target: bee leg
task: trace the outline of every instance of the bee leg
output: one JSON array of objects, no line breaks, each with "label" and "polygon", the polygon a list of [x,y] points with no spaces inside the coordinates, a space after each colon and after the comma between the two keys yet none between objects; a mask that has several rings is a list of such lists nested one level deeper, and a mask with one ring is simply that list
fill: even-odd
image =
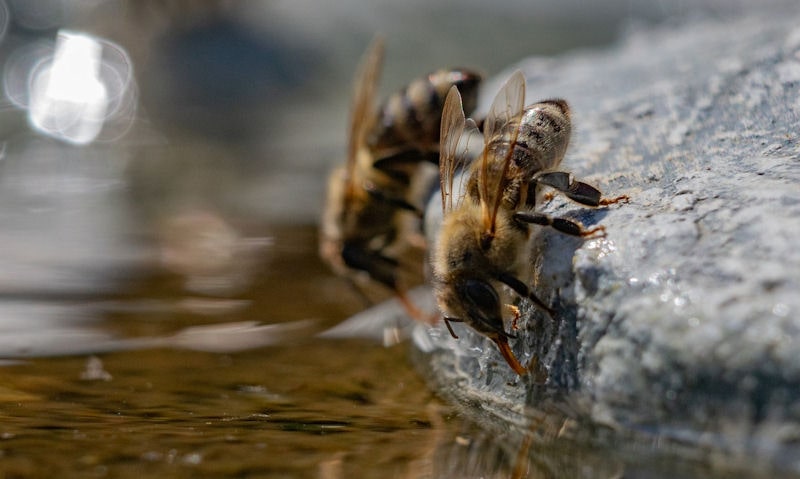
[{"label": "bee leg", "polygon": [[363,187],[371,197],[377,201],[383,202],[399,209],[413,212],[417,216],[421,218],[424,213],[421,209],[410,203],[403,198],[389,195],[382,191],[375,185],[371,183],[367,183]]},{"label": "bee leg", "polygon": [[621,195],[614,198],[601,198],[600,203],[601,206],[606,206],[611,204],[615,204],[621,202],[627,203],[630,201],[630,197],[627,195]]},{"label": "bee leg", "polygon": [[371,251],[356,245],[344,245],[342,252],[342,257],[346,265],[354,269],[366,272],[372,280],[383,285],[395,293],[395,295],[411,318],[429,324],[433,324],[437,318],[426,314],[419,310],[408,297],[397,275],[397,270],[400,264],[398,260],[387,256],[376,251]]},{"label": "bee leg", "polygon": [[572,200],[588,206],[604,206],[624,201],[628,201],[629,197],[624,195],[611,199],[602,198],[602,193],[596,188],[586,183],[580,181],[576,181],[570,173],[557,171],[555,172],[545,172],[535,175],[531,184],[542,184],[553,188],[563,193]]},{"label": "bee leg", "polygon": [[402,170],[410,165],[414,165],[426,162],[434,164],[438,164],[439,158],[439,149],[437,144],[436,148],[430,148],[414,147],[380,158],[371,165],[375,168],[399,180],[404,176],[407,180],[408,174]]},{"label": "bee leg", "polygon": [[400,288],[396,288],[394,289],[396,297],[403,307],[408,315],[414,320],[428,325],[434,325],[439,318],[438,315],[432,314],[427,314],[418,308],[408,296],[405,290]]},{"label": "bee leg", "polygon": [[511,275],[506,273],[502,273],[496,278],[501,282],[508,286],[522,297],[526,298],[533,302],[538,307],[546,312],[548,316],[553,317],[554,311],[549,307],[532,292],[522,281]]},{"label": "bee leg", "polygon": [[359,244],[345,244],[342,249],[341,254],[344,263],[349,267],[357,270],[366,272],[370,278],[392,290],[397,290],[397,271],[399,263],[396,259],[387,256],[376,251],[372,251]]},{"label": "bee leg", "polygon": [[397,298],[400,302],[406,311],[413,319],[418,320],[422,320],[423,315],[419,309],[413,303],[407,295],[405,291],[398,288],[395,292]]},{"label": "bee leg", "polygon": [[562,233],[573,236],[586,237],[594,236],[601,237],[605,237],[605,229],[602,225],[587,229],[577,222],[565,218],[553,217],[542,213],[520,212],[516,212],[513,217],[518,221],[526,223],[546,226],[550,226]]}]

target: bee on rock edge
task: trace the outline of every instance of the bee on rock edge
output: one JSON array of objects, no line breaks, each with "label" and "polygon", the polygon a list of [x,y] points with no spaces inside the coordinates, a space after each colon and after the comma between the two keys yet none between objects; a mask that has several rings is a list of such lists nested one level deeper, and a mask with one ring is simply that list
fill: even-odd
[{"label": "bee on rock edge", "polygon": [[451,89],[444,104],[441,128],[440,180],[443,220],[431,257],[432,278],[436,299],[450,333],[455,338],[450,322],[463,322],[495,343],[509,366],[519,375],[534,371],[539,377],[538,358],[534,358],[528,368],[519,363],[508,342],[515,336],[507,332],[504,323],[505,311],[518,318],[518,309],[507,299],[504,286],[552,316],[553,312],[529,287],[531,272],[531,225],[549,226],[564,234],[581,237],[605,236],[604,226],[587,228],[569,219],[554,217],[535,211],[537,205],[541,203],[547,187],[562,193],[572,200],[592,208],[627,200],[626,196],[605,200],[598,189],[574,179],[571,174],[556,170],[564,157],[571,134],[570,110],[566,101],[559,99],[546,100],[525,107],[525,78],[519,70],[511,76],[497,94],[483,123],[483,147],[479,156],[470,163],[469,140],[481,136],[475,121],[465,118],[461,97],[456,89]]}]

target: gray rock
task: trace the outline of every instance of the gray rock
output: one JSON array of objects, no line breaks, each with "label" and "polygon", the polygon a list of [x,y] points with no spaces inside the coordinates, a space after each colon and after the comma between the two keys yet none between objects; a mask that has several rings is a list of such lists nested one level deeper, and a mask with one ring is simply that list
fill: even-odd
[{"label": "gray rock", "polygon": [[[619,46],[604,52],[582,52],[554,59],[528,59],[498,77],[482,95],[485,109],[499,85],[513,69],[521,68],[528,78],[528,101],[557,96],[570,100],[577,130],[563,167],[612,196],[629,194],[631,203],[591,210],[557,196],[542,211],[607,227],[606,239],[577,240],[547,229],[536,229],[533,241],[536,294],[557,309],[555,321],[522,303],[523,319],[513,349],[523,362],[537,356],[550,375],[544,385],[513,375],[491,342],[456,324],[457,341],[442,327],[414,331],[419,361],[440,392],[464,405],[476,416],[511,429],[529,427],[531,412],[552,407],[574,420],[611,430],[763,458],[772,467],[800,471],[791,453],[800,436],[800,250],[797,246],[800,224],[800,11],[777,15],[752,15],[724,21],[697,20],[683,26],[631,33]],[[429,209],[432,216],[441,203],[435,197]]]}]

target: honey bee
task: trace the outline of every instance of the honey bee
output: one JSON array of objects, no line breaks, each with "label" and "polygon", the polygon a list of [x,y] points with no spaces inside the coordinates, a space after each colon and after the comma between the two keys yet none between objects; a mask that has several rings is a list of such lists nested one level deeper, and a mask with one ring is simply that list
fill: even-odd
[{"label": "honey bee", "polygon": [[474,121],[465,118],[458,92],[452,88],[446,97],[441,125],[440,183],[444,218],[432,255],[433,284],[437,301],[451,335],[455,336],[449,322],[463,322],[493,341],[511,368],[520,376],[527,372],[512,352],[508,340],[514,336],[506,331],[504,324],[504,307],[518,315],[517,309],[504,298],[502,284],[551,315],[552,311],[528,286],[531,271],[530,225],[550,226],[563,233],[583,237],[604,234],[604,227],[585,228],[577,222],[536,212],[535,208],[542,200],[544,187],[550,187],[579,203],[594,207],[618,202],[628,198],[603,199],[599,190],[583,182],[575,181],[568,172],[555,171],[565,155],[571,132],[570,110],[566,101],[559,99],[542,101],[524,108],[525,80],[521,72],[515,72],[496,95],[483,124],[483,148],[480,157],[468,164],[468,140],[481,135]]},{"label": "honey bee", "polygon": [[422,255],[416,264],[405,264],[400,260],[406,251],[423,244],[419,226],[424,198],[430,189],[430,177],[425,180],[423,171],[426,166],[435,174],[439,156],[439,138],[441,115],[444,99],[452,86],[463,94],[464,106],[469,110],[475,107],[481,75],[466,69],[440,70],[412,82],[405,88],[389,97],[378,110],[373,108],[383,54],[383,41],[376,38],[365,55],[355,80],[351,107],[346,163],[334,170],[329,178],[326,206],[322,219],[320,246],[321,257],[339,274],[350,279],[354,285],[359,286],[358,280],[365,277],[391,289],[412,317],[422,320],[422,315],[406,296],[406,279],[400,274],[403,269],[422,269]]}]

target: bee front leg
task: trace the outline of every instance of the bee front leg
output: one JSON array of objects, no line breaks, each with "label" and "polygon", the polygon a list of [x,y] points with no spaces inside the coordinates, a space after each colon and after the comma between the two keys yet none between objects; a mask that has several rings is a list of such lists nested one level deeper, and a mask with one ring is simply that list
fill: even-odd
[{"label": "bee front leg", "polygon": [[610,199],[602,198],[602,193],[596,188],[586,183],[575,180],[572,174],[565,172],[557,172],[545,172],[535,175],[532,180],[532,184],[539,184],[548,186],[561,192],[572,200],[584,205],[596,207],[609,205],[623,201],[628,201],[629,197],[625,195]]},{"label": "bee front leg", "polygon": [[585,237],[605,237],[605,227],[599,226],[587,229],[577,222],[568,219],[550,216],[542,213],[516,212],[514,215],[514,219],[521,222],[552,227],[558,231],[572,236]]},{"label": "bee front leg", "polygon": [[529,299],[532,302],[538,307],[546,312],[548,316],[553,317],[553,310],[549,307],[531,291],[525,283],[512,275],[505,273],[498,274],[497,280],[505,284],[522,297]]},{"label": "bee front leg", "polygon": [[413,301],[409,298],[405,289],[399,287],[395,289],[395,295],[397,299],[403,307],[408,315],[414,320],[429,325],[433,325],[438,318],[436,315],[427,315],[416,306]]}]

